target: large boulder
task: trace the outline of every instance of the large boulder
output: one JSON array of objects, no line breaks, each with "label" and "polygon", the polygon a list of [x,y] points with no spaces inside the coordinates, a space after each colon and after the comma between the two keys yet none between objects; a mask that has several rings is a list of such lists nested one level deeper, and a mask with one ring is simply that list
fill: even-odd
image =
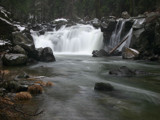
[{"label": "large boulder", "polygon": [[[153,13],[147,13],[146,16],[147,16],[145,20],[140,20],[140,23],[144,22],[143,23],[140,27],[136,27],[136,29],[133,30],[133,35],[130,47],[137,49],[140,52],[139,59],[152,60],[160,60],[156,58],[158,57],[153,57],[156,56],[160,56],[160,13],[156,12],[151,12]],[[135,26],[133,27],[135,28]],[[140,29],[137,29],[138,28]]]},{"label": "large boulder", "polygon": [[38,53],[38,57],[40,61],[47,62],[52,62],[56,60],[53,54],[53,52],[51,48],[49,47],[45,47],[47,48],[41,48],[37,49]]},{"label": "large boulder", "polygon": [[137,50],[130,48],[124,47],[122,50],[122,58],[125,59],[133,59],[137,57],[138,57],[139,53]]},{"label": "large boulder", "polygon": [[26,52],[21,46],[17,45],[13,47],[13,53],[15,53],[26,54]]},{"label": "large boulder", "polygon": [[96,83],[95,82],[95,86],[94,89],[98,91],[113,91],[114,89],[114,88],[111,84],[107,83],[100,82]]},{"label": "large boulder", "polygon": [[24,33],[18,32],[14,32],[13,35],[13,43],[16,45],[18,45],[22,47],[27,53],[28,57],[37,59],[38,55],[37,50],[36,52],[35,46],[33,40],[28,38]]},{"label": "large boulder", "polygon": [[27,63],[27,59],[28,57],[26,55],[22,54],[5,54],[2,59],[4,65],[10,66],[19,65],[25,65]]},{"label": "large boulder", "polygon": [[104,42],[107,46],[108,45],[110,41],[109,41],[111,37],[113,31],[114,31],[116,27],[117,21],[113,19],[108,19],[104,21],[101,23],[101,31],[103,32]]},{"label": "large boulder", "polygon": [[99,19],[95,18],[91,21],[92,25],[96,28],[99,28],[101,25],[101,23]]}]

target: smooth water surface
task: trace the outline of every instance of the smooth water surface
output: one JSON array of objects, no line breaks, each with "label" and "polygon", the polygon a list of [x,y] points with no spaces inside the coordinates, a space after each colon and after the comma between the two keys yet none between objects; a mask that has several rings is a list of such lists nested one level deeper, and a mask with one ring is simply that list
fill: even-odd
[{"label": "smooth water surface", "polygon": [[[90,56],[78,56],[56,55],[56,62],[50,63],[41,63],[24,68],[22,69],[30,74],[35,74],[41,76],[46,76],[41,80],[48,81],[52,81],[54,84],[54,86],[50,88],[45,88],[44,93],[35,97],[32,101],[32,103],[35,103],[40,109],[44,109],[44,113],[36,117],[35,120],[159,120],[160,118],[160,65],[157,63],[153,63],[141,61],[123,60],[119,57],[93,58]],[[108,74],[109,70],[112,69],[117,68],[124,65],[132,69],[138,69],[143,70],[152,74],[145,76],[134,76],[130,77],[116,76],[112,76]],[[113,84],[115,91],[111,92],[98,92],[94,90],[94,84],[97,82],[103,82]]]}]

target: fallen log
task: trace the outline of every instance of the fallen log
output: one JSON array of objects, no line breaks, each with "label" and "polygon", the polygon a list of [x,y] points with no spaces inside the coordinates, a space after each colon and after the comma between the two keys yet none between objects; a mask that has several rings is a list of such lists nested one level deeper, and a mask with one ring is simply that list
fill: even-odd
[{"label": "fallen log", "polygon": [[122,44],[128,39],[128,36],[123,40],[115,47],[110,51],[109,50],[109,54],[111,54]]}]

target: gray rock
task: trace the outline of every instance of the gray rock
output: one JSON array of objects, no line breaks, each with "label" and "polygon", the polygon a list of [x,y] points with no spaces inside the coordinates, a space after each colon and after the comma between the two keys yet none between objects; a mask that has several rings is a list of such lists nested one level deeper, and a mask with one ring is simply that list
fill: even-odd
[{"label": "gray rock", "polygon": [[18,32],[14,32],[13,35],[13,43],[16,45],[18,45],[22,47],[27,53],[28,57],[35,58],[36,59],[38,55],[37,50],[36,52],[35,46],[32,39],[29,39],[24,33]]},{"label": "gray rock", "polygon": [[124,47],[122,50],[122,58],[125,59],[133,59],[137,57],[138,57],[139,53],[137,50],[130,48]]},{"label": "gray rock", "polygon": [[113,91],[114,89],[114,88],[111,84],[107,83],[99,82],[100,83],[95,83],[95,85],[94,89],[98,91]]},{"label": "gray rock", "polygon": [[136,75],[135,71],[132,70],[125,66],[123,66],[117,69],[111,70],[109,72],[110,75],[125,76],[131,76]]},{"label": "gray rock", "polygon": [[26,54],[26,52],[21,46],[17,45],[14,47],[13,48],[13,53],[15,53]]},{"label": "gray rock", "polygon": [[4,84],[0,85],[7,90],[9,92],[15,92],[19,89],[20,85],[18,82],[14,81],[6,81],[2,83]]},{"label": "gray rock", "polygon": [[101,24],[100,20],[96,18],[94,18],[91,22],[94,27],[96,28],[100,28]]},{"label": "gray rock", "polygon": [[122,18],[127,19],[131,18],[130,17],[129,13],[127,11],[123,11],[125,12],[122,12]]},{"label": "gray rock", "polygon": [[47,62],[52,62],[56,60],[53,54],[53,52],[51,48],[49,47],[45,47],[47,48],[41,48],[37,49],[39,58],[40,61]]},{"label": "gray rock", "polygon": [[10,66],[19,65],[25,65],[27,62],[27,56],[23,54],[5,54],[2,59],[4,65]]}]

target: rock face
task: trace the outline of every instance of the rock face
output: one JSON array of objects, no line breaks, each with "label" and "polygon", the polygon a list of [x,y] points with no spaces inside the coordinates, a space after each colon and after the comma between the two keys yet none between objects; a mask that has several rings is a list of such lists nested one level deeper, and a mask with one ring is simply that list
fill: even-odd
[{"label": "rock face", "polygon": [[146,13],[146,17],[147,16],[145,19],[139,20],[141,24],[136,24],[138,25],[132,26],[134,27],[132,40],[131,42],[131,46],[129,46],[136,49],[140,52],[139,59],[152,60],[160,59],[156,56],[160,56],[160,14],[159,12],[155,12],[153,13]]},{"label": "rock face", "polygon": [[113,91],[114,89],[114,88],[111,84],[107,83],[98,82],[100,83],[95,83],[95,85],[94,89],[98,91]]},{"label": "rock face", "polygon": [[104,21],[101,23],[101,31],[103,32],[104,40],[105,45],[108,45],[110,41],[109,41],[111,37],[112,33],[114,30],[116,26],[117,22],[116,20],[112,19],[108,19]]},{"label": "rock face", "polygon": [[51,62],[55,61],[55,57],[54,56],[51,48],[49,47],[45,47],[47,48],[41,48],[37,49],[38,53],[39,60],[45,62]]},{"label": "rock face", "polygon": [[23,54],[5,54],[2,59],[4,65],[10,66],[21,65],[25,65],[27,62],[27,56]]},{"label": "rock face", "polygon": [[137,57],[138,57],[139,53],[137,50],[130,48],[124,47],[122,50],[122,58],[125,59],[133,59]]}]

